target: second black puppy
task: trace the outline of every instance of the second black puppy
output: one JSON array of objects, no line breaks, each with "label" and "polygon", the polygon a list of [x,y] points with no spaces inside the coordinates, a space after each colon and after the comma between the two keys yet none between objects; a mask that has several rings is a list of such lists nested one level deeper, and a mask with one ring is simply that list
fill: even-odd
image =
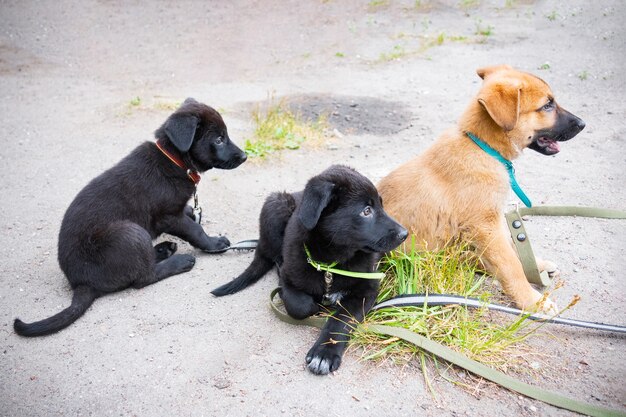
[{"label": "second black puppy", "polygon": [[293,318],[302,319],[320,312],[322,302],[337,310],[335,316],[328,320],[318,339],[306,356],[307,368],[315,374],[327,374],[339,368],[354,320],[361,321],[375,302],[379,284],[378,280],[354,278],[335,273],[328,275],[309,264],[308,259],[327,264],[336,263],[334,269],[370,273],[375,271],[382,254],[395,248],[405,240],[408,231],[385,213],[381,199],[375,187],[367,178],[349,167],[334,165],[308,181],[304,191],[295,193],[273,193],[267,199],[260,214],[260,238],[252,264],[236,279],[212,291],[217,296],[232,294],[257,281],[276,264],[279,271],[282,298],[287,312]]},{"label": "second black puppy", "polygon": [[229,139],[226,127],[219,113],[212,108],[189,98],[165,122],[156,132],[157,143],[145,142],[116,165],[91,181],[76,197],[65,214],[59,235],[58,261],[74,291],[71,306],[51,317],[34,323],[25,323],[17,318],[14,323],[15,332],[23,336],[38,336],[53,333],[69,325],[82,315],[98,296],[132,287],[141,288],[173,275],[188,271],[194,266],[195,258],[189,254],[172,255],[177,250],[174,243],[164,242],[153,248],[151,240],[163,233],[174,235],[207,252],[224,251],[231,243],[224,237],[208,237],[201,225],[191,220],[192,208],[186,205],[194,192],[200,173],[212,168],[233,169],[246,160],[246,155]]}]

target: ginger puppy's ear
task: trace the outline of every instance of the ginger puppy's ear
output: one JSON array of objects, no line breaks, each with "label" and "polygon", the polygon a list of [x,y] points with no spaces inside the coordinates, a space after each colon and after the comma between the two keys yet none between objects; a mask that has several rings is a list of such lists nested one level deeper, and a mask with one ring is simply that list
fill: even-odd
[{"label": "ginger puppy's ear", "polygon": [[484,80],[492,74],[498,72],[506,70],[513,70],[513,67],[512,67],[508,65],[504,64],[502,65],[498,65],[480,68],[476,71],[479,77]]},{"label": "ginger puppy's ear", "polygon": [[496,82],[485,83],[478,95],[478,101],[485,109],[496,124],[506,131],[514,129],[518,120],[520,111],[521,89],[521,85],[510,80],[501,80]]}]

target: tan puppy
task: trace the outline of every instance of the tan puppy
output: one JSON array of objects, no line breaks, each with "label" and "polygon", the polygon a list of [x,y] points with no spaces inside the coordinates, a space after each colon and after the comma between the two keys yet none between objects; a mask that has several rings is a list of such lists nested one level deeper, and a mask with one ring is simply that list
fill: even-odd
[{"label": "tan puppy", "polygon": [[[549,86],[536,76],[503,65],[479,69],[477,73],[484,81],[478,95],[467,108],[456,127],[445,133],[424,153],[397,168],[382,180],[378,186],[387,212],[408,229],[416,238],[416,242],[432,249],[440,248],[452,240],[461,239],[470,241],[490,274],[499,280],[505,291],[521,309],[533,309],[542,307],[545,311],[556,311],[556,305],[548,299],[542,306],[536,306],[542,295],[528,283],[506,225],[503,212],[510,190],[510,180],[506,169],[502,163],[484,151],[467,136],[471,133],[496,150],[506,159],[513,160],[527,147],[546,155],[551,155],[560,151],[558,142],[569,140],[584,128],[584,122],[558,105]],[[538,261],[539,270],[555,271],[556,267],[548,262]]]}]

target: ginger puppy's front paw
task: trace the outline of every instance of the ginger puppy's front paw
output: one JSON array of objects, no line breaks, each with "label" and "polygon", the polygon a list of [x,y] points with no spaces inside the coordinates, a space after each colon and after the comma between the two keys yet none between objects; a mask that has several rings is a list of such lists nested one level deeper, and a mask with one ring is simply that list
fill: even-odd
[{"label": "ginger puppy's front paw", "polygon": [[539,272],[541,272],[546,271],[551,279],[554,279],[560,276],[560,270],[559,270],[557,265],[553,262],[537,258],[536,261]]},{"label": "ginger puppy's front paw", "polygon": [[558,314],[559,310],[557,304],[549,298],[537,291],[534,289],[532,295],[526,300],[517,303],[518,307],[526,311],[529,311],[541,313],[548,315],[554,315]]},{"label": "ginger puppy's front paw", "polygon": [[558,314],[559,310],[557,304],[551,300],[552,299],[546,297],[543,301],[539,301],[536,306],[538,306],[537,311],[543,312],[545,314],[553,316]]}]

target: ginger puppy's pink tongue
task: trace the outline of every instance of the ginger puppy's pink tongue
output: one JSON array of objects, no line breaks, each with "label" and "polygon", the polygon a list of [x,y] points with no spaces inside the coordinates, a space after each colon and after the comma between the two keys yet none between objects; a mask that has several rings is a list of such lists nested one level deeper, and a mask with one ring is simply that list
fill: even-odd
[{"label": "ginger puppy's pink tongue", "polygon": [[537,141],[540,147],[547,149],[550,153],[554,154],[559,152],[560,150],[559,143],[554,140],[550,139],[546,137],[541,137]]},{"label": "ginger puppy's pink tongue", "polygon": [[557,153],[560,151],[560,147],[558,142],[554,141],[550,141],[547,146],[552,152]]}]

